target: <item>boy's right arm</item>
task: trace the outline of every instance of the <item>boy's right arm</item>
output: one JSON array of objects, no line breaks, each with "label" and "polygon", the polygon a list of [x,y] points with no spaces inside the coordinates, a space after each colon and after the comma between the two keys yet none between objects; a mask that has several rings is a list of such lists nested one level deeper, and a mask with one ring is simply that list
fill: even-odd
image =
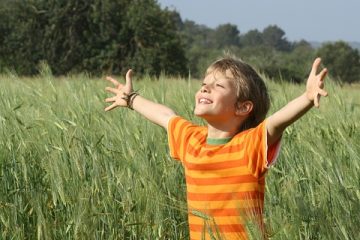
[{"label": "boy's right arm", "polygon": [[[141,96],[137,95],[133,100],[131,104],[133,109],[155,124],[159,125],[166,129],[168,122],[172,116],[176,115],[173,110],[164,105],[153,102]],[[115,94],[115,96],[105,99],[106,103],[107,102],[113,103],[111,105],[105,108],[105,111],[109,111],[117,107],[128,107],[128,101],[126,101],[126,96],[132,92],[133,92],[132,83],[132,71],[133,70],[129,69],[126,75],[126,84],[124,85],[120,83],[116,80],[110,77],[108,77],[105,79],[113,83],[115,87],[106,87],[107,91]]]}]

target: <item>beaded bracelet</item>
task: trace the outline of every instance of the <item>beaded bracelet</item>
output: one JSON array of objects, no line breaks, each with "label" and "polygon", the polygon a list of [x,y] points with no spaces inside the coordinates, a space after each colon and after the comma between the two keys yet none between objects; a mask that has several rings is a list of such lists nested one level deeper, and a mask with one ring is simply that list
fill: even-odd
[{"label": "beaded bracelet", "polygon": [[129,106],[126,106],[132,110],[135,110],[133,109],[133,105],[134,99],[140,94],[136,92],[131,92],[133,93],[129,94],[129,102],[126,104]]},{"label": "beaded bracelet", "polygon": [[121,98],[124,99],[126,102],[127,107],[131,109],[132,111],[133,109],[133,102],[136,97],[137,96],[140,94],[135,91],[132,92],[128,94],[127,93],[123,93],[124,96]]}]

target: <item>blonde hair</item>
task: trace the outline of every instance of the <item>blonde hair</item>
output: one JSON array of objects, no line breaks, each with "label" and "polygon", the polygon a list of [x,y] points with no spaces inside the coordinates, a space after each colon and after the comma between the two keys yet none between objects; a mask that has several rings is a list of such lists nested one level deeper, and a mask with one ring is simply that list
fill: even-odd
[{"label": "blonde hair", "polygon": [[227,56],[220,59],[211,64],[206,71],[206,75],[217,71],[221,72],[225,76],[234,80],[237,89],[237,104],[241,102],[247,101],[251,101],[253,104],[253,108],[248,117],[242,125],[239,130],[240,131],[255,127],[262,122],[265,118],[270,106],[270,99],[268,93],[267,88],[264,82],[257,72],[248,64],[239,59],[232,57]]}]

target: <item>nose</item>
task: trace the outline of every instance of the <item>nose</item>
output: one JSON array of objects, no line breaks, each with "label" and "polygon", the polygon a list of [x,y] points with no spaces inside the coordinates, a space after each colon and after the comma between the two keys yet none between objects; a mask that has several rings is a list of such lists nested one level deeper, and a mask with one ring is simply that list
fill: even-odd
[{"label": "nose", "polygon": [[201,93],[209,93],[210,91],[208,86],[207,85],[203,85],[200,90]]}]

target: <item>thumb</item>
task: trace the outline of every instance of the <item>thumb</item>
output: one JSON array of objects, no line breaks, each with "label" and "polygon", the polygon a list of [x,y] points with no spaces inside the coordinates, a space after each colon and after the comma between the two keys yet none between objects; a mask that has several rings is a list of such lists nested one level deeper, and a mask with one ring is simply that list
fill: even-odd
[{"label": "thumb", "polygon": [[126,74],[126,85],[129,90],[132,91],[132,76],[133,72],[132,69],[129,69]]}]

